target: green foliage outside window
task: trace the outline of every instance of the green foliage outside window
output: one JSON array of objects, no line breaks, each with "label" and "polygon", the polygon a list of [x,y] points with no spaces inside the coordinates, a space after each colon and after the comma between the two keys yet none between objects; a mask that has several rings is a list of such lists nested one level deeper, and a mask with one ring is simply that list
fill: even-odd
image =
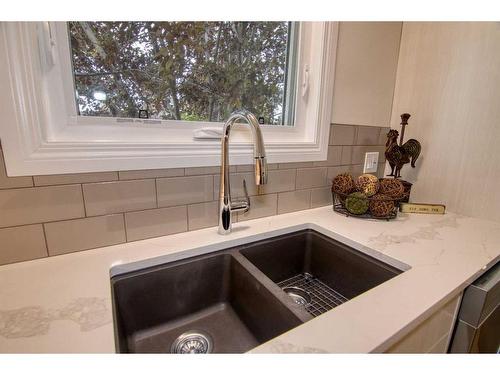
[{"label": "green foliage outside window", "polygon": [[289,22],[69,22],[69,28],[77,102],[80,114],[86,116],[139,117],[139,110],[147,110],[148,117],[167,120],[206,121],[224,121],[235,109],[246,108],[270,124],[282,124],[283,120],[289,27]]}]

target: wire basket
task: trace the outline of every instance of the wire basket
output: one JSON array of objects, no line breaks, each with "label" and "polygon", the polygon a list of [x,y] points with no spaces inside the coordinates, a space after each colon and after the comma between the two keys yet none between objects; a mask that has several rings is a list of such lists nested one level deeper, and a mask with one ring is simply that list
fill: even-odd
[{"label": "wire basket", "polygon": [[356,217],[364,219],[389,220],[396,218],[399,206],[400,199],[394,199],[390,198],[386,199],[380,198],[374,199],[369,197],[365,198],[369,206],[372,201],[382,202],[385,201],[391,201],[394,203],[394,207],[390,210],[388,214],[383,216],[376,216],[371,213],[369,208],[366,213],[360,214],[355,214],[351,212],[346,208],[344,203],[349,194],[345,194],[332,190],[333,208],[334,211],[347,216],[352,217]]}]

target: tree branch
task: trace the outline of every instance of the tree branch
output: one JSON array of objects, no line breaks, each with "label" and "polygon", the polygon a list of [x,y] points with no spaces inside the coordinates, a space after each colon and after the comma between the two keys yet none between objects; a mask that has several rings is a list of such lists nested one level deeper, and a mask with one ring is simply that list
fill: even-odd
[{"label": "tree branch", "polygon": [[102,59],[106,59],[107,55],[103,48],[101,46],[95,34],[92,29],[88,24],[87,22],[79,22],[86,35],[91,42],[98,53]]}]

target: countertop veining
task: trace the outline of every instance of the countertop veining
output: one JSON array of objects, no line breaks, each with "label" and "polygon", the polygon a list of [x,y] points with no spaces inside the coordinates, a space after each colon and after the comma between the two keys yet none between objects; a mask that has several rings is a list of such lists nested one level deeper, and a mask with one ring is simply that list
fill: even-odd
[{"label": "countertop veining", "polygon": [[295,228],[314,228],[355,248],[400,267],[409,268],[406,272],[370,290],[342,305],[252,350],[258,352],[382,352],[459,293],[464,287],[498,260],[500,253],[500,223],[492,222],[449,213],[442,215],[401,214],[393,221],[367,221],[345,217],[333,212],[331,206],[258,219],[234,224],[233,234],[220,236],[215,227],[59,256],[0,266],[0,352],[115,352],[114,344],[110,286],[110,267],[138,261],[159,262],[162,256],[176,253],[180,256],[193,255],[248,241],[247,236],[255,240]]}]

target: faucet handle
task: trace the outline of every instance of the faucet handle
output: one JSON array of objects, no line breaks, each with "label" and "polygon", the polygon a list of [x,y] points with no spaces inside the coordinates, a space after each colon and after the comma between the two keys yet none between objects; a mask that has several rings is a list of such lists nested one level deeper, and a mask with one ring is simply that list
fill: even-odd
[{"label": "faucet handle", "polygon": [[243,187],[245,196],[245,200],[239,200],[231,203],[231,210],[237,212],[247,212],[250,208],[250,199],[248,193],[246,182],[245,178],[243,181]]}]

